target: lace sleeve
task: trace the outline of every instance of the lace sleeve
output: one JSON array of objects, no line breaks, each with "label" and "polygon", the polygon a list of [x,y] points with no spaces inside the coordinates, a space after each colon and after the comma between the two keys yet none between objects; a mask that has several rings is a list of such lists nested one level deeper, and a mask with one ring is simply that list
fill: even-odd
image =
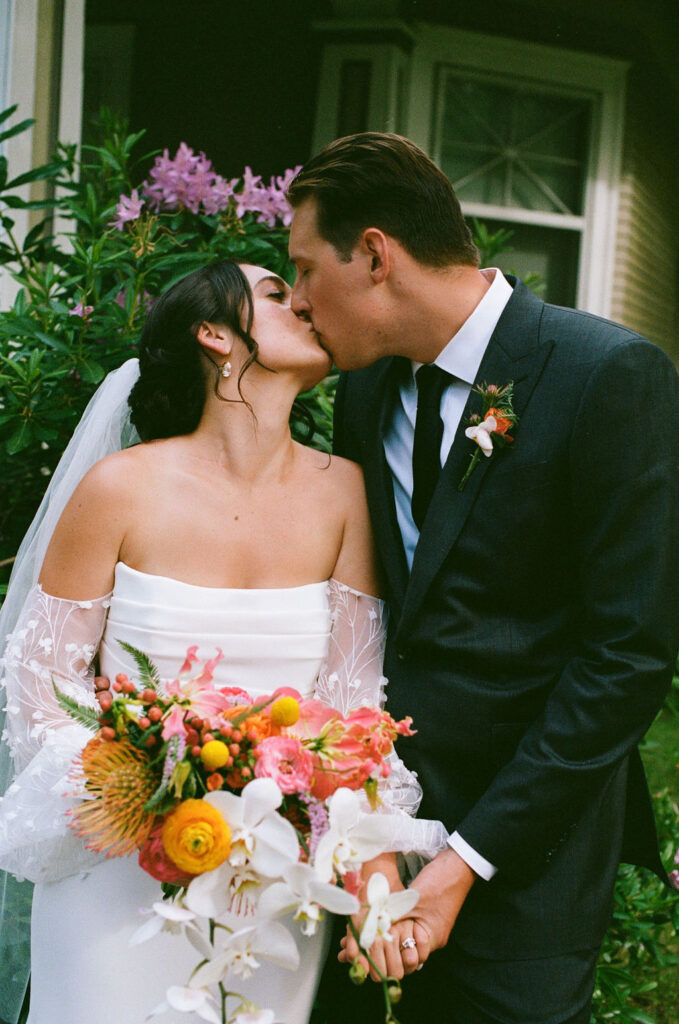
[{"label": "lace sleeve", "polygon": [[[338,709],[343,715],[363,705],[380,706],[384,704],[387,681],[382,673],[386,633],[387,612],[385,604],[377,598],[361,593],[331,578],[328,589],[331,617],[331,630],[326,658],[320,670],[315,689],[315,696],[325,704]],[[392,825],[390,850],[409,855],[406,860],[411,875],[417,872],[419,864],[416,858],[430,859],[447,845],[448,834],[441,822],[414,818],[423,794],[415,774],[408,770],[393,749],[388,758],[391,769],[388,779],[380,781],[379,792],[381,803],[379,812],[390,815]]]},{"label": "lace sleeve", "polygon": [[93,734],[71,718],[56,701],[53,684],[80,704],[96,709],[93,682],[93,663],[103,631],[109,602],[108,597],[80,603],[51,597],[38,585],[30,592],[13,633],[6,640],[1,684],[6,692],[6,740],[9,744],[14,766],[14,779],[0,803],[0,867],[32,881],[54,880],[74,873],[101,859],[85,850],[83,844],[68,830],[66,813],[77,797],[69,772],[74,757]]}]

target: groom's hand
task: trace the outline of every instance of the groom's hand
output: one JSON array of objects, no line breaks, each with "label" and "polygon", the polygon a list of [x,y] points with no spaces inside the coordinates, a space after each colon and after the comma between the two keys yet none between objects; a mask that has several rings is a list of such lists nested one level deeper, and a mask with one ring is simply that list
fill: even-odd
[{"label": "groom's hand", "polygon": [[460,910],[477,876],[461,857],[451,848],[440,853],[420,871],[409,887],[419,892],[420,898],[410,915],[415,922],[425,929],[429,936],[431,952],[446,945]]}]

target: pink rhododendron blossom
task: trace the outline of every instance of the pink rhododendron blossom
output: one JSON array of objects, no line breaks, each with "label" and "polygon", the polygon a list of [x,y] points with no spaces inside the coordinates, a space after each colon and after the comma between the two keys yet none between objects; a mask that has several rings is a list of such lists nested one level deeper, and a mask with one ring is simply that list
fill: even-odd
[{"label": "pink rhododendron blossom", "polygon": [[238,219],[249,213],[256,214],[256,221],[274,227],[278,220],[288,227],[292,219],[292,210],[287,200],[286,192],[299,167],[286,170],[283,175],[270,178],[270,184],[265,186],[260,175],[255,175],[249,166],[245,167],[242,180],[235,178],[228,180],[217,174],[204,153],[197,154],[183,141],[172,158],[167,149],[156,160],[147,180],[141,185],[141,192],[150,209],[156,211],[186,209],[192,213],[214,215],[229,208],[233,203]]},{"label": "pink rhododendron blossom", "polygon": [[111,224],[119,230],[123,230],[124,224],[135,220],[140,216],[141,210],[145,202],[143,198],[139,199],[138,190],[134,189],[129,197],[121,193],[116,212],[116,217]]},{"label": "pink rhododendron blossom", "polygon": [[83,307],[82,300],[69,310],[69,315],[78,316],[87,321],[94,310],[94,306],[88,305]]},{"label": "pink rhododendron blossom", "polygon": [[272,736],[261,741],[257,748],[257,758],[254,775],[259,778],[272,778],[283,793],[288,794],[310,791],[314,765],[311,754],[295,738],[283,736]]}]

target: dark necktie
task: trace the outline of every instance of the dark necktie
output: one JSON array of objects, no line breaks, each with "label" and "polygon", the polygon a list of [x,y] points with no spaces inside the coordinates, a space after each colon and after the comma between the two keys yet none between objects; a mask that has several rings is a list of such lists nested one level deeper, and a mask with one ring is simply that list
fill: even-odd
[{"label": "dark necktie", "polygon": [[416,380],[418,391],[417,412],[413,448],[413,491],[411,505],[414,522],[420,531],[439,476],[441,468],[440,454],[443,432],[443,424],[440,413],[440,406],[442,393],[450,379],[450,375],[434,364],[427,364],[420,367],[416,373]]}]

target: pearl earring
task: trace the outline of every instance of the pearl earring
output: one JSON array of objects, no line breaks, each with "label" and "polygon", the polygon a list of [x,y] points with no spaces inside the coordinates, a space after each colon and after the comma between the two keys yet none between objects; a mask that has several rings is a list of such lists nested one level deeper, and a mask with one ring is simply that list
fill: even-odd
[{"label": "pearl earring", "polygon": [[221,369],[220,373],[223,378],[228,379],[231,375],[232,371],[232,367],[230,361],[226,361]]}]

